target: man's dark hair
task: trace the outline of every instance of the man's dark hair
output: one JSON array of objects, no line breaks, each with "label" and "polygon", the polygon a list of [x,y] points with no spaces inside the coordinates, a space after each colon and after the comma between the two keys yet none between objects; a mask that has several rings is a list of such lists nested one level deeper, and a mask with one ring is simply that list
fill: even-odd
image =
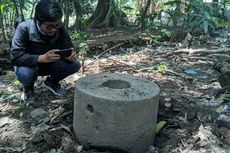
[{"label": "man's dark hair", "polygon": [[49,21],[47,22],[52,22],[57,21],[61,19],[63,15],[62,10],[58,3],[52,0],[40,0],[37,4],[35,10],[35,20],[38,20],[40,22]]}]

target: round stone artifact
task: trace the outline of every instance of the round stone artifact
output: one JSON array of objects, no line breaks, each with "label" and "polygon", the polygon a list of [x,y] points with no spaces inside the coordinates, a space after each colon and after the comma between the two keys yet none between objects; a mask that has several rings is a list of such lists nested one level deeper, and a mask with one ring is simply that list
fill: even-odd
[{"label": "round stone artifact", "polygon": [[82,144],[87,144],[94,147],[99,147],[112,148],[117,150],[121,150],[132,153],[144,153],[150,145],[153,145],[155,136],[155,127],[157,119],[160,89],[156,84],[149,80],[138,77],[128,75],[112,73],[102,73],[87,76],[78,80],[76,85],[74,99],[74,116],[73,127],[77,140]]}]

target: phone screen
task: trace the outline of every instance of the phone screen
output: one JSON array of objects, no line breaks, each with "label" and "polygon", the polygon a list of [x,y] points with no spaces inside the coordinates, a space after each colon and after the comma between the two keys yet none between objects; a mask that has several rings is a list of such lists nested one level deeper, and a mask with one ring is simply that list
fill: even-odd
[{"label": "phone screen", "polygon": [[70,56],[73,49],[71,48],[67,48],[69,49],[62,49],[58,51],[55,52],[55,53],[60,55],[62,57],[69,57]]}]

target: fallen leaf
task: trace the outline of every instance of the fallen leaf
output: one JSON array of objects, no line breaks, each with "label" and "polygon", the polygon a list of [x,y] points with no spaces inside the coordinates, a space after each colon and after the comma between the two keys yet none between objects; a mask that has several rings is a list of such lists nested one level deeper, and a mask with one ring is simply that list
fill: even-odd
[{"label": "fallen leaf", "polygon": [[166,122],[167,121],[161,121],[157,123],[156,126],[155,132],[158,134],[163,127],[165,126]]}]

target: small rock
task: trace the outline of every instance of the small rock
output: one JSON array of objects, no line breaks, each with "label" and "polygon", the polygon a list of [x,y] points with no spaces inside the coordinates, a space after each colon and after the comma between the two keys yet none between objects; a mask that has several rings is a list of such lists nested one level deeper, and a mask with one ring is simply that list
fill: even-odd
[{"label": "small rock", "polygon": [[47,125],[48,124],[42,123],[37,126],[31,126],[31,130],[33,134],[40,133],[46,131],[51,127]]},{"label": "small rock", "polygon": [[11,123],[11,121],[9,117],[3,117],[1,118],[0,119],[0,128],[6,125]]},{"label": "small rock", "polygon": [[163,99],[167,102],[170,102],[171,100],[171,98],[165,98]]},{"label": "small rock", "polygon": [[230,118],[225,115],[221,114],[218,118],[216,122],[218,126],[229,128],[230,128]]},{"label": "small rock", "polygon": [[12,102],[15,103],[19,102],[19,100],[17,99],[13,99]]},{"label": "small rock", "polygon": [[167,102],[163,105],[165,105],[165,107],[169,108],[173,105],[169,102]]},{"label": "small rock", "polygon": [[79,153],[83,150],[83,146],[77,146],[77,152]]},{"label": "small rock", "polygon": [[230,129],[223,127],[222,127],[217,130],[221,137],[222,135],[223,139],[224,137],[226,141],[229,145],[230,143]]},{"label": "small rock", "polygon": [[23,113],[22,112],[18,115],[22,118],[23,117]]},{"label": "small rock", "polygon": [[37,109],[35,109],[35,110],[31,112],[31,117],[34,118],[40,117],[44,115],[46,113],[43,109],[39,108]]}]

